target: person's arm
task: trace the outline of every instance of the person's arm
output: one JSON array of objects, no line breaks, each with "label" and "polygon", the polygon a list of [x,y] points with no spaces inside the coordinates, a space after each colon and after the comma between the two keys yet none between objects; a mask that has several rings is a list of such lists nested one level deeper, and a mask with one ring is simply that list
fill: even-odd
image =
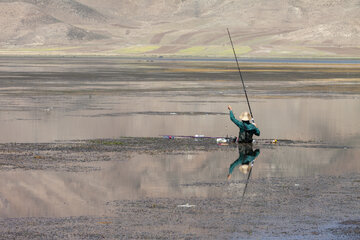
[{"label": "person's arm", "polygon": [[230,180],[232,173],[235,167],[242,164],[243,160],[243,157],[242,156],[238,156],[240,157],[232,163],[229,168],[228,179],[229,180]]},{"label": "person's arm", "polygon": [[234,125],[235,124],[240,128],[244,128],[244,124],[240,121],[236,119],[233,113],[231,106],[229,104],[228,108],[230,111],[230,118],[233,123],[234,121]]}]

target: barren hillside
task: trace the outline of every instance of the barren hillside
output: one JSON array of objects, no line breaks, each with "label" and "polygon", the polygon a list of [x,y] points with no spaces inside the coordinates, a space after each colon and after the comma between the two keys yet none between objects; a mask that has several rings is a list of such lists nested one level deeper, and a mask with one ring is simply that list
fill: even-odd
[{"label": "barren hillside", "polygon": [[39,0],[2,0],[0,4],[0,24],[2,32],[0,39],[0,54],[25,54],[29,53],[66,54],[159,55],[196,56],[222,57],[231,55],[226,28],[230,28],[237,51],[241,56],[264,57],[358,57],[360,53],[360,3],[356,0],[304,0],[298,1],[286,0],[176,0],[159,1],[155,0]]}]

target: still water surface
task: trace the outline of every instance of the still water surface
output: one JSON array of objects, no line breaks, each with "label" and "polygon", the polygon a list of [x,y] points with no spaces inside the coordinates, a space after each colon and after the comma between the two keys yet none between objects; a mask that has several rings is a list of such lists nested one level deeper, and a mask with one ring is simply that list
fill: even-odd
[{"label": "still water surface", "polygon": [[[200,134],[208,136],[237,135],[237,129],[229,120],[227,105],[231,104],[236,115],[247,109],[237,71],[233,63],[211,63],[132,61],[110,58],[0,58],[0,142],[48,142],[80,139],[111,138],[122,136],[156,137],[160,135],[191,135]],[[360,135],[360,68],[357,64],[348,66],[322,65],[317,67],[306,65],[260,65],[247,63],[242,69],[255,119],[260,130],[262,139],[284,139],[322,143],[327,147],[280,146],[260,147],[260,153],[255,162],[256,166],[251,178],[292,177],[313,177],[319,175],[335,175],[360,173],[359,155]],[[106,203],[121,199],[134,199],[146,197],[225,197],[230,193],[216,184],[226,184],[230,166],[239,156],[237,148],[229,148],[225,151],[205,152],[190,152],[179,155],[158,155],[134,154],[125,160],[91,163],[83,163],[100,169],[96,171],[75,173],[66,171],[38,170],[0,170],[0,217],[51,216],[108,215]],[[243,181],[245,176],[236,168],[230,181]]]},{"label": "still water surface", "polygon": [[[1,171],[0,176],[0,217],[57,217],[90,215],[111,216],[110,209],[106,204],[120,200],[135,200],[141,198],[225,198],[234,193],[231,189],[243,189],[247,175],[235,168],[232,173],[231,179],[227,181],[230,165],[240,157],[236,148],[229,148],[228,151],[204,152],[198,152],[179,155],[158,155],[134,154],[126,160],[92,163],[83,165],[99,168],[99,170],[90,172],[76,172],[45,170],[24,170]],[[333,149],[285,147],[276,147],[269,149],[260,149],[260,154],[255,160],[254,167],[249,185],[246,194],[255,194],[250,182],[259,179],[267,179],[272,182],[276,177],[307,178],[313,178],[317,176],[343,176],[347,174],[360,174],[360,166],[358,158],[360,149]]]},{"label": "still water surface", "polygon": [[[121,59],[105,58],[8,58],[1,57],[0,62],[0,142],[49,142],[59,140],[66,140],[100,138],[112,138],[122,136],[136,136],[151,137],[170,134],[215,136],[236,135],[238,129],[229,121],[227,105],[231,104],[236,115],[248,109],[237,71],[233,63],[209,62],[153,62],[139,61],[125,62]],[[359,140],[360,124],[358,120],[360,116],[360,65],[307,65],[272,64],[259,65],[252,63],[244,64],[243,73],[255,119],[262,132],[261,138],[275,138],[297,140],[315,140],[348,144]]]}]

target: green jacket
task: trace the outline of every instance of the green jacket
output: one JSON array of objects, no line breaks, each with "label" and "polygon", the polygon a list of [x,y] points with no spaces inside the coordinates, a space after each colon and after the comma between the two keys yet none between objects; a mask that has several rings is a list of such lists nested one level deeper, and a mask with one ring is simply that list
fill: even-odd
[{"label": "green jacket", "polygon": [[252,150],[251,144],[250,146],[244,146],[246,147],[240,146],[239,147],[239,157],[230,165],[229,170],[229,174],[232,174],[234,168],[240,165],[244,165],[247,164],[247,165],[251,164],[260,153],[260,149]]},{"label": "green jacket", "polygon": [[260,130],[253,124],[249,122],[240,121],[236,119],[232,111],[230,111],[230,117],[231,121],[235,123],[239,128],[239,135],[238,142],[245,143],[251,143],[253,139],[253,135],[260,136]]}]

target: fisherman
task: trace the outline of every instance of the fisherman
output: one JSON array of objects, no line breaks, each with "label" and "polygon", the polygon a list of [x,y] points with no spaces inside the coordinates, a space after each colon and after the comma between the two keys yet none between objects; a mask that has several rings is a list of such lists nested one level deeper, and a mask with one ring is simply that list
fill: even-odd
[{"label": "fisherman", "polygon": [[[251,115],[247,112],[245,112],[241,113],[240,117],[239,117],[241,121],[237,120],[234,115],[232,109],[232,108],[229,104],[228,108],[230,111],[230,118],[232,122],[239,127],[239,132],[238,143],[252,143],[253,139],[253,135],[260,136],[260,131],[256,126],[256,125],[253,118],[252,120]],[[251,124],[250,122],[250,118],[251,120]]]},{"label": "fisherman", "polygon": [[256,157],[260,154],[260,150],[259,149],[253,150],[251,144],[239,144],[238,147],[239,153],[239,157],[230,165],[229,170],[228,176],[227,177],[229,181],[230,179],[233,171],[238,165],[240,171],[245,174],[249,173],[249,172],[253,165],[253,163]]}]

